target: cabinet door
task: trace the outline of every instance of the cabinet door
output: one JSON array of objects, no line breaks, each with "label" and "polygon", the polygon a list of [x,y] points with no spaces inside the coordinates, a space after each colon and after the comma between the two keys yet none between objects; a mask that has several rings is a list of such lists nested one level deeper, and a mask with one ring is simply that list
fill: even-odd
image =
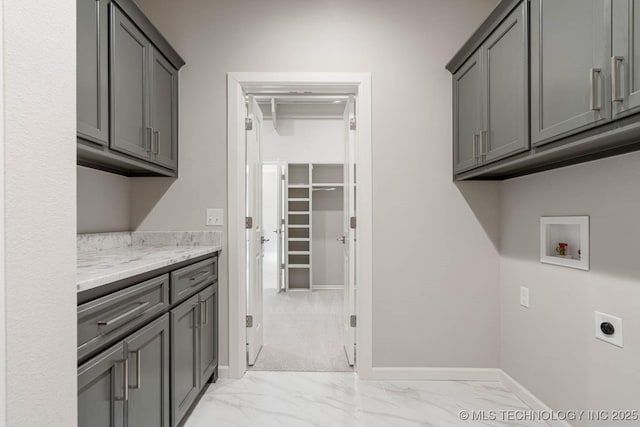
[{"label": "cabinet door", "polygon": [[108,85],[108,6],[109,0],[77,0],[77,127],[78,137],[103,145],[108,145],[109,139],[108,116],[109,112]]},{"label": "cabinet door", "polygon": [[78,370],[78,427],[124,427],[124,407],[126,396],[126,390],[124,378],[126,371],[126,362],[124,356],[124,349],[122,344],[118,344],[85,363]]},{"label": "cabinet door", "polygon": [[199,315],[199,295],[195,295],[171,311],[171,357],[172,395],[172,426],[177,426],[199,393],[199,371],[198,367],[199,349],[198,345],[200,320]]},{"label": "cabinet door", "polygon": [[610,2],[601,0],[531,0],[531,136],[533,145],[539,145],[602,123],[609,119],[611,110],[609,77],[610,33],[607,21],[610,17]]},{"label": "cabinet door", "polygon": [[128,377],[129,397],[127,411],[127,427],[170,427],[170,383],[169,379],[170,369],[170,360],[169,353],[170,339],[169,335],[170,327],[169,313],[165,315],[135,333],[125,340],[125,348],[127,353],[129,368]]},{"label": "cabinet door", "polygon": [[217,320],[218,316],[218,302],[217,283],[200,292],[201,327],[200,332],[200,383],[203,387],[213,374],[217,366],[218,334]]},{"label": "cabinet door", "polygon": [[111,105],[112,133],[111,148],[118,151],[143,159],[149,159],[151,140],[151,129],[149,125],[148,97],[149,87],[149,62],[151,46],[149,41],[121,10],[112,3],[111,54]]},{"label": "cabinet door", "polygon": [[611,3],[613,7],[612,32],[612,41],[613,55],[611,59],[612,87],[613,113],[614,117],[619,117],[640,111],[640,0],[616,0]]},{"label": "cabinet door", "polygon": [[485,81],[483,85],[484,91],[483,103],[484,125],[481,136],[482,152],[487,162],[527,150],[529,146],[528,117],[528,50],[527,9],[524,2],[509,15],[485,42],[482,49]]},{"label": "cabinet door", "polygon": [[479,157],[479,141],[482,122],[482,87],[480,51],[476,51],[453,76],[453,119],[454,127],[453,131],[454,149],[454,172],[460,172],[477,166]]},{"label": "cabinet door", "polygon": [[177,169],[178,113],[178,72],[164,57],[159,51],[153,48],[151,65],[152,73],[152,82],[150,95],[151,125],[153,131],[152,150],[152,161],[172,169]]}]

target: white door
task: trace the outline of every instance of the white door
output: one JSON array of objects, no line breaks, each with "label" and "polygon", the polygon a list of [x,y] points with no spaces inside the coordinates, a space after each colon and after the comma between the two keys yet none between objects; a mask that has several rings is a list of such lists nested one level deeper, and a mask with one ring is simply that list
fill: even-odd
[{"label": "white door", "polygon": [[279,215],[279,198],[280,184],[279,165],[275,164],[263,164],[262,188],[263,240],[263,285],[264,289],[278,289],[279,265],[279,241],[278,237],[280,220]]},{"label": "white door", "polygon": [[356,137],[356,132],[351,123],[355,123],[355,103],[354,98],[350,97],[347,103],[344,114],[345,138],[344,190],[344,232],[343,236],[344,250],[344,302],[343,325],[343,341],[349,364],[353,366],[355,362],[355,328],[351,326],[351,316],[356,314],[355,300],[355,261],[356,253],[355,248],[356,230],[351,227],[351,219],[356,217],[355,205],[356,195],[356,182],[355,177],[356,167],[355,163]]},{"label": "white door", "polygon": [[252,224],[247,229],[246,235],[247,243],[247,314],[250,320],[247,327],[247,361],[250,366],[254,365],[263,344],[263,309],[262,305],[263,295],[262,273],[263,253],[262,198],[262,169],[260,148],[261,144],[262,118],[261,110],[253,97],[249,97],[247,111],[247,116],[251,121],[251,126],[247,126],[246,135],[246,216],[251,219]]}]

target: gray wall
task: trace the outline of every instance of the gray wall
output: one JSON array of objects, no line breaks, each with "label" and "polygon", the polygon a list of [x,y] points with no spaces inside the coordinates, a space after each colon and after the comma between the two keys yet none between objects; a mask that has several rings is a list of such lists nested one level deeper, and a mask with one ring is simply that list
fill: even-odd
[{"label": "gray wall", "polygon": [[[457,366],[462,367],[494,367],[498,365],[499,313],[498,275],[499,193],[496,185],[481,183],[458,187],[451,182],[451,78],[444,65],[497,3],[493,0],[382,0],[262,1],[138,0],[140,6],[187,62],[180,76],[180,177],[176,180],[139,178],[132,183],[132,227],[139,229],[203,229],[205,207],[226,207],[226,73],[232,71],[372,71],[373,125],[373,274],[373,365],[385,367]],[[220,276],[221,318],[221,364],[227,364],[227,295],[228,285],[226,253],[222,255]]]},{"label": "gray wall", "polygon": [[0,396],[6,404],[6,412],[0,404],[0,425],[27,426],[75,427],[77,423],[76,376],[76,77],[76,1],[36,2],[17,0],[3,0],[0,12],[2,35],[0,78],[1,109],[0,122],[4,181],[0,194],[4,195],[4,231],[0,286],[7,306],[0,307],[0,315],[5,321],[0,337],[6,337],[6,343],[0,342],[0,361],[7,359],[0,378],[6,381],[6,396],[4,387],[0,388]]},{"label": "gray wall", "polygon": [[83,167],[77,166],[77,233],[90,233],[120,231],[130,231],[131,223],[131,179],[118,175]]},{"label": "gray wall", "polygon": [[[640,409],[640,364],[640,311],[637,306],[640,299],[640,265],[638,258],[640,251],[640,152],[506,181],[502,191],[501,306],[501,365],[503,369],[554,409]],[[544,265],[539,262],[539,219],[540,215],[590,215],[591,271],[587,272],[561,267]],[[595,309],[623,318],[624,349],[594,339],[594,313]],[[519,286],[530,287],[530,309],[519,307]],[[575,422],[577,426],[590,424]]]}]

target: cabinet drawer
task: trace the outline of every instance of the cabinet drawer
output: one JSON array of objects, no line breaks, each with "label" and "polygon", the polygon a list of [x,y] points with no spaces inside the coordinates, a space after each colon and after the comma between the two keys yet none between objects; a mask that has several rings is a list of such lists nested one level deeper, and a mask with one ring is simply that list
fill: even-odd
[{"label": "cabinet drawer", "polygon": [[218,258],[214,257],[183,268],[175,271],[171,273],[171,304],[175,303],[193,294],[217,279],[217,266]]},{"label": "cabinet drawer", "polygon": [[130,287],[112,294],[78,306],[78,359],[83,358],[96,350],[118,339],[168,308],[169,304],[169,276],[166,274],[161,276]]}]

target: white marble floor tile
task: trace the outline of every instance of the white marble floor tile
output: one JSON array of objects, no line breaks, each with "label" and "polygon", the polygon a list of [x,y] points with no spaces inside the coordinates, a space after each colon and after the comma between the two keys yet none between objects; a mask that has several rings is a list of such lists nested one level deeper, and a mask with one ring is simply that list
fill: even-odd
[{"label": "white marble floor tile", "polygon": [[360,381],[354,373],[298,372],[259,372],[251,371],[239,380],[222,379],[211,385],[186,423],[185,427],[233,426],[256,427],[286,426],[349,427],[402,427],[425,426],[444,427],[497,426],[524,427],[547,426],[541,422],[510,423],[503,421],[463,421],[458,417],[461,410],[473,411],[528,410],[527,406],[498,382],[426,381]]}]

